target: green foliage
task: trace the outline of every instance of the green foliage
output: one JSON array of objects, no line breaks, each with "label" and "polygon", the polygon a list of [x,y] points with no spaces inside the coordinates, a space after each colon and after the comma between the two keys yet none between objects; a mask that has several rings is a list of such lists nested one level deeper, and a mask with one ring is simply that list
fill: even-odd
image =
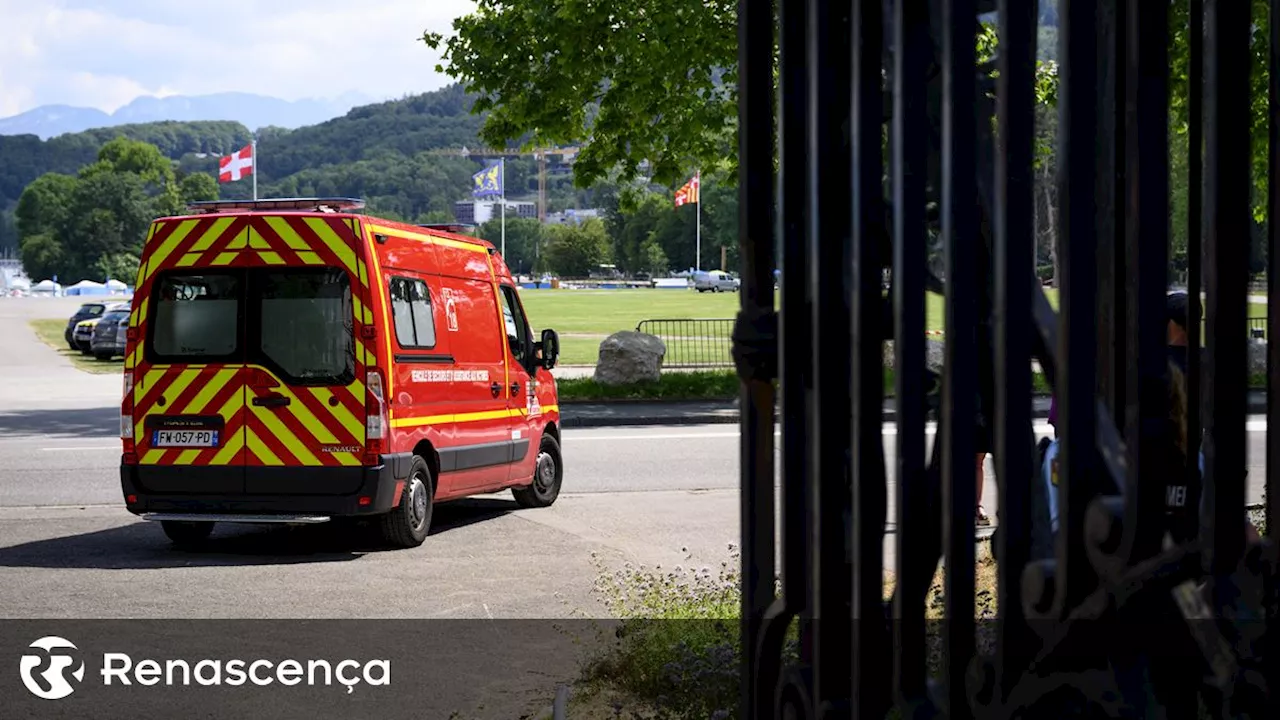
[{"label": "green foliage", "polygon": [[[540,253],[545,234],[542,224],[537,219],[512,217],[506,219],[505,261],[513,273],[533,273],[535,269],[535,261]],[[477,235],[493,243],[495,247],[502,248],[502,224],[500,219],[494,219],[479,226]]]},{"label": "green foliage", "polygon": [[736,397],[740,389],[740,381],[735,371],[717,371],[685,372],[664,372],[657,381],[625,386],[602,385],[589,378],[565,378],[557,380],[557,391],[562,402],[587,402],[625,399],[645,400],[722,400]]},{"label": "green foliage", "polygon": [[691,166],[713,167],[734,155],[737,75],[737,3],[731,0],[709,0],[697,4],[674,0],[603,4],[589,0],[551,0],[541,3],[511,3],[500,0],[480,0],[474,13],[454,20],[452,37],[427,32],[424,43],[442,52],[446,65],[439,68],[482,96],[475,109],[490,112],[480,133],[488,144],[499,147],[527,135],[537,144],[578,144],[583,148],[575,163],[576,182],[584,187],[605,178],[618,167],[627,179],[639,175],[642,161],[650,162],[653,180],[663,184],[676,184]]},{"label": "green foliage", "polygon": [[206,197],[217,191],[209,176],[187,175],[179,184],[170,161],[154,146],[119,136],[102,145],[96,161],[81,168],[76,177],[54,173],[43,175],[28,186],[19,199],[16,210],[22,261],[29,274],[38,279],[55,275],[69,284],[82,279],[130,279],[136,274],[143,238],[154,217],[179,213],[184,201]]},{"label": "green foliage", "polygon": [[560,274],[571,277],[584,277],[597,269],[599,265],[608,263],[611,255],[610,240],[603,222],[593,218],[585,221],[579,225],[553,225],[546,228],[547,241],[544,251],[548,266],[555,269]]}]

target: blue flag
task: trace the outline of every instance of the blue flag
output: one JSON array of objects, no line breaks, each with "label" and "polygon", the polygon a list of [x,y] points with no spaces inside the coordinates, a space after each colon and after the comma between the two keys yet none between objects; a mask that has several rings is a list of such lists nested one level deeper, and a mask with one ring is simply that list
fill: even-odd
[{"label": "blue flag", "polygon": [[498,162],[491,165],[473,175],[473,197],[498,196],[504,195],[504,181],[502,164]]}]

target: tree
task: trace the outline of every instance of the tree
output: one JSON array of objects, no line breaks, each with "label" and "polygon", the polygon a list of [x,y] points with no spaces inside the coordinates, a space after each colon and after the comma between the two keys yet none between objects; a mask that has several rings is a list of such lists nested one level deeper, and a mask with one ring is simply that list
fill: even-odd
[{"label": "tree", "polygon": [[17,227],[20,238],[50,233],[62,228],[66,221],[77,182],[75,177],[56,173],[48,173],[38,178],[26,187],[18,201],[15,213]]},{"label": "tree", "polygon": [[575,162],[575,178],[580,187],[592,184],[619,166],[626,177],[636,177],[644,160],[651,163],[653,180],[672,185],[692,166],[713,167],[736,155],[735,135],[737,92],[737,0],[657,0],[601,5],[583,0],[550,0],[540,3],[512,3],[501,0],[479,0],[475,13],[453,20],[453,37],[427,32],[422,39],[432,49],[441,50],[445,63],[440,69],[482,95],[473,108],[489,113],[479,134],[489,145],[503,147],[509,140],[527,137],[535,144],[578,144],[582,149]]},{"label": "tree", "polygon": [[19,249],[24,270],[31,279],[48,279],[60,274],[65,266],[65,252],[60,242],[52,234],[42,233],[25,236],[21,239]]},{"label": "tree", "polygon": [[548,239],[545,250],[545,261],[550,270],[564,277],[585,277],[601,265],[608,262],[610,257],[610,243],[603,221],[593,218],[585,221],[580,225],[567,224],[563,225],[553,225],[547,228]]},{"label": "tree", "polygon": [[[543,226],[538,220],[530,218],[508,217],[506,221],[506,252],[504,259],[510,269],[515,273],[531,273],[535,271],[535,261],[540,252],[544,234]],[[502,244],[502,228],[500,219],[483,223],[478,229],[478,236],[492,243],[501,250]]]},{"label": "tree", "polygon": [[219,186],[217,180],[210,175],[203,173],[190,173],[184,175],[179,182],[179,195],[182,202],[186,203],[215,200],[219,199]]}]

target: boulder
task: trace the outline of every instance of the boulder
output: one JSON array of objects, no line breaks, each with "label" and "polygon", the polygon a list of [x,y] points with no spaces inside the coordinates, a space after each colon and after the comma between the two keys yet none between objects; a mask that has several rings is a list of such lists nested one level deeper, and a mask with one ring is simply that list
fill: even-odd
[{"label": "boulder", "polygon": [[601,341],[594,377],[596,383],[615,386],[658,381],[661,373],[661,367],[666,351],[666,345],[661,339],[653,335],[632,331],[620,331]]},{"label": "boulder", "polygon": [[1262,339],[1249,338],[1248,343],[1247,351],[1249,372],[1252,375],[1266,374],[1267,370],[1267,342]]}]

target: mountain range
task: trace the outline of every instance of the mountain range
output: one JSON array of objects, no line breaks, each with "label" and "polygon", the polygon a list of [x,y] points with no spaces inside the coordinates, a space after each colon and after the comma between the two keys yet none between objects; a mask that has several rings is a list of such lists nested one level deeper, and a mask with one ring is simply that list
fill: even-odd
[{"label": "mountain range", "polygon": [[332,99],[311,98],[292,101],[248,93],[228,92],[194,96],[140,97],[109,114],[99,109],[64,105],[44,105],[13,116],[0,119],[0,135],[35,135],[43,139],[90,129],[164,121],[204,121],[221,120],[238,122],[249,128],[278,127],[291,129],[316,124],[345,114],[354,107],[378,100],[361,93],[349,92]]}]

